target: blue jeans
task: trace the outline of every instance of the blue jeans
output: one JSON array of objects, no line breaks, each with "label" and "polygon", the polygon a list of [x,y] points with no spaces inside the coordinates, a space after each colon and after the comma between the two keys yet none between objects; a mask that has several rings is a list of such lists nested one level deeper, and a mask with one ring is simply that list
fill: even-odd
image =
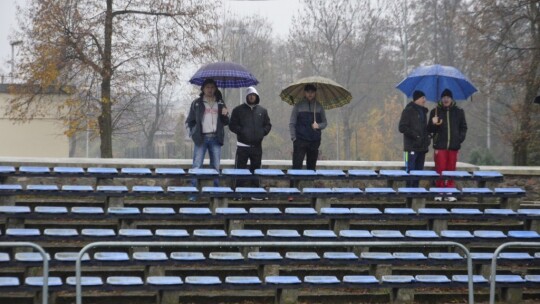
[{"label": "blue jeans", "polygon": [[[208,150],[210,162],[210,167],[219,170],[220,166],[221,145],[219,143],[216,136],[212,136],[204,135],[204,143],[200,145],[195,144],[193,156],[193,163],[192,168],[197,169],[202,167],[206,152]],[[197,188],[197,179],[192,179],[192,185]],[[214,179],[214,186],[217,187],[219,186],[219,179]]]}]

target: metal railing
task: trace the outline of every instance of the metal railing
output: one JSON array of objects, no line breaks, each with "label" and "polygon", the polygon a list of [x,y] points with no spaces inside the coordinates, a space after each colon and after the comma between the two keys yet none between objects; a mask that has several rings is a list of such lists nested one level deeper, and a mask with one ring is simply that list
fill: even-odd
[{"label": "metal railing", "polygon": [[43,261],[43,275],[42,298],[42,304],[48,304],[48,287],[49,267],[48,258],[47,254],[44,249],[40,246],[34,243],[30,242],[0,242],[0,247],[30,247],[36,250],[41,254]]},{"label": "metal railing", "polygon": [[259,242],[255,241],[246,242],[228,241],[211,241],[205,242],[181,241],[179,242],[96,242],[88,244],[80,250],[76,262],[76,304],[82,304],[81,263],[84,255],[89,249],[100,247],[175,247],[190,248],[195,247],[199,248],[204,247],[301,247],[349,247],[358,246],[381,247],[389,246],[396,247],[416,247],[420,246],[441,247],[458,247],[465,253],[467,260],[468,288],[468,298],[470,304],[474,304],[474,297],[473,276],[472,261],[469,250],[463,245],[457,242],[443,241],[424,242],[422,241],[417,242],[413,241],[403,242],[370,242],[354,241],[338,242],[334,241],[328,242],[273,242],[263,241]]},{"label": "metal railing", "polygon": [[540,247],[540,242],[509,242],[501,245],[496,249],[493,255],[491,263],[490,282],[490,295],[489,304],[495,304],[495,300],[496,278],[497,259],[500,252],[506,248],[511,247],[518,247],[522,248],[533,247]]}]

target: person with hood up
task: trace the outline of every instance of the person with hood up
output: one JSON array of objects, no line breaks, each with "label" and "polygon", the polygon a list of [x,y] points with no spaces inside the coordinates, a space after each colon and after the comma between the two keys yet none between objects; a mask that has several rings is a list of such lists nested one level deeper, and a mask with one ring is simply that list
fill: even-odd
[{"label": "person with hood up", "polygon": [[[260,101],[260,97],[257,91],[254,87],[248,87],[246,91],[245,103],[234,108],[232,112],[229,127],[230,131],[237,135],[237,147],[235,159],[235,168],[246,170],[248,159],[250,163],[249,169],[252,173],[257,169],[261,168],[262,156],[262,142],[264,138],[270,131],[272,126],[270,120],[267,110],[263,107],[259,105]],[[252,187],[259,187],[259,179],[252,180],[237,180],[236,187],[247,186],[250,181]],[[251,199],[256,200],[256,198]]]},{"label": "person with hood up", "polygon": [[[210,162],[210,166],[218,171],[220,167],[221,148],[224,142],[224,126],[229,125],[229,117],[228,110],[217,87],[216,82],[212,79],[205,79],[201,87],[201,94],[191,104],[189,112],[185,122],[190,136],[194,143],[193,161],[192,168],[200,168],[202,167],[206,152],[208,150]],[[219,179],[214,179],[214,186],[219,186]],[[191,184],[197,187],[197,180],[193,179]],[[194,198],[189,199],[194,201]]]},{"label": "person with hood up", "polygon": [[[445,89],[441,95],[441,100],[435,108],[431,110],[428,128],[428,132],[433,133],[434,162],[436,171],[440,174],[444,171],[455,171],[458,157],[458,153],[464,140],[465,140],[467,131],[467,125],[465,117],[464,110],[457,106],[452,93],[449,89]],[[436,187],[443,188],[455,188],[455,184],[453,180],[446,180],[440,179],[436,181]],[[445,199],[451,201],[456,201],[456,198],[450,196]],[[435,197],[435,201],[442,201],[442,197]]]},{"label": "person with hood up", "polygon": [[[418,90],[413,92],[413,100],[407,104],[401,114],[401,117],[399,123],[399,132],[403,134],[404,149],[405,155],[405,168],[407,172],[414,170],[423,170],[425,160],[425,156],[429,149],[430,141],[429,134],[427,130],[427,116],[428,110],[425,106],[426,98],[423,92]],[[407,187],[419,187],[419,180],[411,180],[406,182]]]}]

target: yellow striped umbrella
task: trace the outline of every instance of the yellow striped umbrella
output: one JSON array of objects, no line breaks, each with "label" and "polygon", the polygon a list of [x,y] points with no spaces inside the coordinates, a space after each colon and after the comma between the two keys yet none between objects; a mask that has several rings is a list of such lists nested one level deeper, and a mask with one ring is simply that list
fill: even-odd
[{"label": "yellow striped umbrella", "polygon": [[312,84],[316,86],[317,90],[316,98],[323,107],[325,109],[331,109],[339,107],[349,103],[352,99],[352,96],[350,92],[334,81],[327,78],[316,76],[303,78],[291,84],[281,91],[280,98],[284,101],[292,105],[296,104],[304,99],[304,86],[307,84]]}]

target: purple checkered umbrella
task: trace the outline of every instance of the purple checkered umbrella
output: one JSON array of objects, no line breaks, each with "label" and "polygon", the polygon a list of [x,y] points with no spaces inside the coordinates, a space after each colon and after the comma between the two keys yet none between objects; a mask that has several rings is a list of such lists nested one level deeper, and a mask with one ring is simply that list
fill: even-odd
[{"label": "purple checkered umbrella", "polygon": [[189,81],[191,83],[197,85],[202,85],[205,79],[210,78],[215,80],[219,88],[237,88],[253,86],[258,84],[259,82],[245,67],[239,64],[231,62],[217,62],[205,65],[199,69]]}]

